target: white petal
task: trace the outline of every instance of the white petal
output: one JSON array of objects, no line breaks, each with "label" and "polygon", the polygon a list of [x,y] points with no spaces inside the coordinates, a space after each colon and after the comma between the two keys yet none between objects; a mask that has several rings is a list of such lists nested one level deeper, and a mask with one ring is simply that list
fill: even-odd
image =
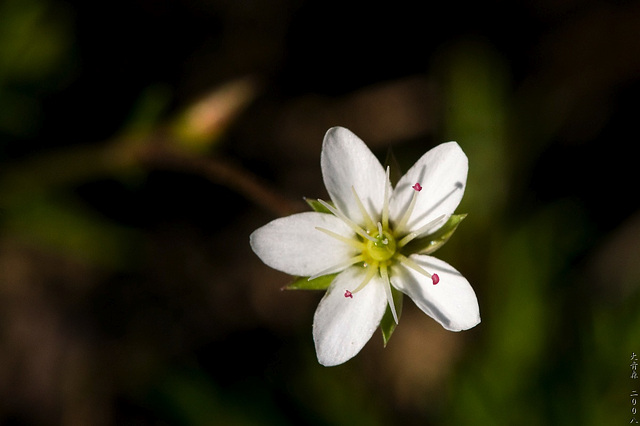
[{"label": "white petal", "polygon": [[438,217],[442,215],[450,215],[455,211],[462,198],[466,184],[468,168],[468,159],[460,147],[456,142],[448,142],[437,146],[425,153],[407,172],[399,181],[394,191],[391,199],[390,214],[391,220],[397,222],[401,218],[408,207],[415,191],[412,186],[419,182],[423,189],[419,192],[413,212],[405,228],[411,230],[416,230]]},{"label": "white petal", "polygon": [[330,214],[311,212],[306,212],[274,220],[253,232],[250,237],[250,243],[253,250],[266,265],[292,275],[305,276],[311,276],[346,260],[355,254],[354,248],[316,229],[316,227],[322,227],[344,236],[355,238],[354,232],[341,220]]},{"label": "white petal", "polygon": [[319,304],[314,316],[313,333],[317,356],[320,363],[326,366],[332,366],[341,364],[352,358],[363,348],[379,325],[387,305],[387,301],[382,281],[378,274],[361,290],[351,297],[345,297],[345,290],[354,290],[364,278],[365,272],[362,267],[351,267],[338,275]]},{"label": "white petal", "polygon": [[325,136],[321,156],[321,164],[324,183],[331,198],[338,208],[349,218],[360,225],[364,224],[363,217],[353,194],[352,186],[356,191],[371,218],[375,221],[380,220],[384,199],[384,190],[386,182],[386,174],[381,164],[361,139],[347,129],[340,127],[335,127],[328,130]]},{"label": "white petal", "polygon": [[434,285],[431,279],[420,273],[401,264],[393,265],[391,281],[393,285],[412,299],[418,307],[441,324],[446,330],[457,331],[469,329],[480,323],[479,307],[475,293],[468,281],[456,270],[445,262],[434,257],[422,255],[413,255],[409,257],[430,274],[437,273],[440,279],[438,284]]}]

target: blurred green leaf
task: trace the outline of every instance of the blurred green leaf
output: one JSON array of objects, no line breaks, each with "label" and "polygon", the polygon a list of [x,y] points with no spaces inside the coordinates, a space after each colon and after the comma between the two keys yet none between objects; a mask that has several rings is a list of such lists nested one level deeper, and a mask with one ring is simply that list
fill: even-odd
[{"label": "blurred green leaf", "polygon": [[378,426],[394,424],[395,418],[392,406],[381,394],[378,390],[367,386],[366,382],[372,377],[367,377],[363,380],[363,373],[366,363],[361,357],[357,357],[342,365],[329,368],[319,365],[314,354],[310,354],[296,363],[296,373],[291,378],[287,385],[296,399],[297,406],[302,408],[306,414],[306,422],[312,425],[351,426]]},{"label": "blurred green leaf", "polygon": [[508,178],[513,166],[508,149],[509,137],[508,130],[508,113],[511,109],[509,69],[504,57],[490,44],[477,39],[460,41],[444,51],[439,63],[444,103],[444,140],[458,140],[470,162],[469,172],[465,194],[460,206],[462,210],[473,212],[474,220],[488,227],[498,214],[502,213],[506,203],[505,197],[513,180]]},{"label": "blurred green leaf", "polygon": [[122,154],[103,145],[84,145],[35,155],[20,162],[13,163],[0,172],[0,206],[23,203],[37,196],[45,196],[66,185],[75,185],[98,178],[114,175],[122,170]]},{"label": "blurred green leaf", "polygon": [[203,371],[197,370],[182,369],[166,374],[152,394],[151,402],[155,404],[157,410],[170,420],[171,424],[201,426],[218,425],[249,426],[276,425],[284,424],[285,420],[272,399],[271,393],[258,381],[244,382],[241,389],[222,387]]},{"label": "blurred green leaf", "polygon": [[5,233],[46,250],[52,250],[75,259],[95,265],[116,268],[126,268],[135,258],[134,254],[138,248],[138,236],[133,230],[118,226],[69,198],[58,200],[51,197],[35,197],[12,205],[3,211],[3,226]]},{"label": "blurred green leaf", "polygon": [[[172,94],[170,88],[164,85],[156,84],[148,87],[141,93],[131,112],[127,123],[125,123],[123,134],[131,134],[135,136],[141,135],[143,136],[150,133],[157,128],[170,103]],[[143,142],[143,138],[139,136],[140,142]]]},{"label": "blurred green leaf", "polygon": [[77,63],[73,60],[71,47],[73,43],[71,13],[64,4],[59,2],[54,5],[49,0],[8,0],[0,2],[0,111],[0,130],[13,135],[28,136],[38,129],[42,114],[41,99],[42,94],[58,88],[67,82]]},{"label": "blurred green leaf", "polygon": [[24,81],[39,79],[50,73],[57,67],[72,43],[72,37],[68,10],[61,4],[53,5],[50,1],[36,0],[7,0],[0,3],[0,69],[0,77],[4,77]]}]

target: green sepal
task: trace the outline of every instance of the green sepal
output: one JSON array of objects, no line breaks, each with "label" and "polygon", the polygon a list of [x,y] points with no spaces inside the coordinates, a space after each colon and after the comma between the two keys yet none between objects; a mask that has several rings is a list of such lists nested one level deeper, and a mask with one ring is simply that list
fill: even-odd
[{"label": "green sepal", "polygon": [[[380,328],[382,332],[384,346],[385,348],[390,339],[397,325],[394,319],[393,314],[389,305],[388,304],[385,313],[380,323]],[[391,291],[398,319],[399,321],[402,313],[403,301],[403,293],[391,286]]]},{"label": "green sepal", "polygon": [[466,214],[460,214],[456,215],[452,215],[445,224],[435,232],[424,237],[415,239],[406,245],[403,251],[410,253],[429,254],[434,252],[446,243],[453,234],[462,220],[468,215]]},{"label": "green sepal", "polygon": [[[322,204],[317,200],[308,198],[305,197],[304,199],[307,203],[315,212],[332,214],[331,213],[323,204]],[[330,201],[328,204],[333,205]]]},{"label": "green sepal", "polygon": [[333,280],[338,274],[328,274],[309,280],[309,277],[299,277],[289,284],[283,287],[282,290],[325,290],[329,287]]}]

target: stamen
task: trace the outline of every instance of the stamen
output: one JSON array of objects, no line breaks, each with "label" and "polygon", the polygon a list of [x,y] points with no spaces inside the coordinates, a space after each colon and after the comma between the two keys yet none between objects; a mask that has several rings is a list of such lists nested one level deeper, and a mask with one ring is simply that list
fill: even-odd
[{"label": "stamen", "polygon": [[383,228],[381,223],[379,221],[377,224],[378,232],[378,236],[381,237],[383,236]]},{"label": "stamen", "polygon": [[376,242],[375,238],[371,237],[370,235],[354,222],[351,220],[338,210],[326,202],[320,199],[317,200],[332,213],[339,218],[349,226],[357,233],[363,237],[375,243]]},{"label": "stamen", "polygon": [[440,279],[438,275],[434,273],[432,276],[432,279],[433,285],[439,284],[437,283],[441,280]]},{"label": "stamen", "polygon": [[352,191],[356,200],[357,203],[368,229],[372,229],[376,226],[373,220],[370,216],[365,208],[354,187],[353,185],[352,187]]},{"label": "stamen", "polygon": [[315,229],[324,233],[336,239],[357,249],[361,251],[367,246],[365,244],[355,239],[346,237],[324,228],[316,227]]},{"label": "stamen", "polygon": [[388,302],[390,308],[394,319],[397,325],[399,323],[398,318],[396,311],[392,293],[391,286],[388,274],[387,265],[385,264],[380,264],[380,274],[383,279],[384,283],[384,288]]},{"label": "stamen", "polygon": [[354,290],[351,292],[354,294],[358,292],[364,288],[370,281],[378,270],[378,264],[376,263],[372,263],[371,265],[367,267],[367,273],[364,279],[358,287]]},{"label": "stamen", "polygon": [[321,276],[340,271],[348,267],[360,262],[364,261],[364,255],[360,254],[330,267],[323,270],[309,277],[307,281],[310,281]]},{"label": "stamen", "polygon": [[417,230],[408,234],[400,240],[397,244],[399,248],[404,246],[417,237],[422,235],[434,227],[440,221],[448,215],[443,214],[421,227]]},{"label": "stamen", "polygon": [[396,232],[402,231],[402,230],[410,218],[411,215],[415,206],[416,200],[418,194],[422,188],[418,182],[412,187],[415,191],[414,192],[409,206],[401,219],[395,227]]},{"label": "stamen", "polygon": [[389,190],[391,185],[390,180],[390,170],[389,165],[386,169],[386,173],[384,193],[384,198],[382,214],[382,224],[384,229],[388,229],[389,225]]},{"label": "stamen", "polygon": [[345,292],[344,297],[347,298],[353,298],[353,294],[349,290],[345,290]]},{"label": "stamen", "polygon": [[[420,273],[428,278],[432,279],[434,282],[433,275],[429,273],[425,270],[418,264],[414,261],[410,259],[399,253],[397,253],[396,256],[401,263],[410,268]],[[439,276],[435,281],[436,285],[439,280]]]}]

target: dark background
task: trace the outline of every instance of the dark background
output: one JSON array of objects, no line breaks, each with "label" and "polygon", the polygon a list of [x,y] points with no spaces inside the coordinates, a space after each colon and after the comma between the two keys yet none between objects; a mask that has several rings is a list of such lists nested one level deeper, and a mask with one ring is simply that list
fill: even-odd
[{"label": "dark background", "polygon": [[[69,2],[54,0],[4,0],[0,2],[0,423],[12,425],[302,425],[497,425],[595,425],[627,423],[633,419],[631,393],[640,387],[632,377],[631,353],[640,353],[640,226],[636,145],[640,87],[640,2],[584,0],[415,4],[323,1],[187,1]],[[386,349],[378,332],[358,356],[340,367],[324,368],[316,362],[311,332],[312,316],[322,293],[279,290],[292,279],[263,265],[248,246],[249,233],[272,219],[306,209],[301,197],[326,198],[319,165],[321,142],[327,128],[342,124],[358,134],[383,161],[391,147],[404,170],[437,143],[456,139],[470,159],[469,182],[459,212],[469,214],[449,243],[436,254],[464,273],[478,294],[483,323],[466,332],[448,333],[407,300],[400,324]]]}]

